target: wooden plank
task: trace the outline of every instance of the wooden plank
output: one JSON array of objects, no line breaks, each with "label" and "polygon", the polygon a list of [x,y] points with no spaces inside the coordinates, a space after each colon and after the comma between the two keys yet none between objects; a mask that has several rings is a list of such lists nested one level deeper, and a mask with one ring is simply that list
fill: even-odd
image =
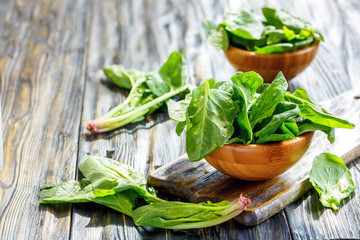
[{"label": "wooden plank", "polygon": [[3,168],[3,142],[2,137],[3,139],[2,134],[2,120],[1,105],[1,98],[0,101],[0,173]]},{"label": "wooden plank", "polygon": [[[82,118],[86,121],[102,115],[125,99],[127,92],[117,88],[106,80],[100,69],[105,65],[119,62],[129,68],[135,68],[145,70],[157,70],[173,50],[187,49],[188,71],[191,78],[195,73],[194,67],[200,49],[207,48],[204,35],[201,29],[201,21],[204,17],[203,12],[209,2],[185,1],[120,1],[93,1],[93,19],[89,44],[88,70]],[[183,141],[176,136],[174,122],[170,121],[166,113],[157,113],[139,123],[133,124],[112,132],[103,134],[90,135],[82,125],[78,157],[80,161],[89,155],[107,156],[133,166],[141,171],[146,175],[154,166],[161,165],[185,152]],[[93,205],[82,204],[74,206],[71,239],[127,238],[132,239],[148,238],[161,239],[165,237],[174,239],[193,238],[194,232],[181,232],[158,229],[154,230],[135,227],[132,219],[107,208]],[[282,237],[287,240],[291,236],[283,213],[256,228],[247,229],[233,221],[223,224],[221,228],[217,227],[200,230],[194,234],[203,238],[214,236],[226,238],[229,230],[233,236],[254,237],[266,236],[270,238]],[[211,5],[218,6],[217,1],[212,1]],[[222,9],[213,8],[218,12]],[[172,197],[165,194],[164,198]]]},{"label": "wooden plank", "polygon": [[[3,132],[2,123],[3,121],[2,116],[1,97],[0,95],[0,173],[3,168]],[[4,17],[8,9],[11,9],[9,1],[5,1],[0,1],[0,15]],[[3,32],[3,30],[5,26],[4,21],[5,23],[5,17],[1,18],[0,19],[0,32]],[[0,49],[0,59],[2,59],[2,55],[1,53],[2,51]],[[1,68],[1,60],[0,62],[0,70]],[[1,73],[0,75],[0,82],[1,80]],[[1,87],[1,83],[0,85]]]},{"label": "wooden plank", "polygon": [[5,4],[0,6],[6,8],[6,14],[0,16],[5,19],[1,34],[0,49],[1,89],[3,121],[4,153],[4,167],[0,174],[0,239],[65,239],[69,237],[70,231],[70,213],[71,209],[69,205],[48,207],[39,205],[38,200],[39,187],[46,183],[60,182],[75,177],[77,150],[78,133],[81,111],[84,77],[83,60],[86,54],[84,47],[86,40],[87,12],[86,1],[21,1],[11,1],[8,9]]}]

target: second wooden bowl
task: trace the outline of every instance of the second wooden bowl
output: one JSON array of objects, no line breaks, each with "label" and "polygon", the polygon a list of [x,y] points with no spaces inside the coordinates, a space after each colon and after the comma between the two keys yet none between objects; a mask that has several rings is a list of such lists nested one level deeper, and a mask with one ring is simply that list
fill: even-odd
[{"label": "second wooden bowl", "polygon": [[260,74],[264,80],[264,82],[270,83],[276,76],[281,70],[287,80],[289,80],[293,78],[300,73],[311,63],[315,56],[318,50],[319,44],[316,44],[296,51],[284,53],[274,54],[257,54],[253,52],[247,51],[231,46],[224,52],[226,57],[233,67],[240,71],[245,72],[250,71],[254,71]]},{"label": "second wooden bowl", "polygon": [[306,152],[310,145],[313,136],[313,132],[309,132],[301,135],[290,140],[266,144],[252,144],[248,145],[236,144],[230,144],[216,149],[205,158],[206,161],[219,171],[234,178],[251,181],[268,180],[283,173],[296,163]]}]

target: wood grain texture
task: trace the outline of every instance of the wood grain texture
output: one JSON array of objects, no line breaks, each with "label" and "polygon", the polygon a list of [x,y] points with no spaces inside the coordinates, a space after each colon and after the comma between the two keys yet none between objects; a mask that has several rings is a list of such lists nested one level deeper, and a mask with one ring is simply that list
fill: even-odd
[{"label": "wood grain texture", "polygon": [[[127,67],[145,70],[157,70],[173,50],[186,50],[187,68],[191,81],[198,84],[204,79],[213,77],[217,80],[226,80],[237,71],[227,62],[223,53],[213,50],[206,41],[201,22],[206,17],[220,22],[224,12],[230,9],[251,8],[258,12],[264,3],[287,9],[313,23],[325,36],[326,41],[322,44],[314,61],[305,71],[290,82],[291,90],[303,86],[318,100],[327,100],[355,86],[360,86],[360,48],[360,31],[356,24],[359,20],[359,3],[355,0],[284,1],[276,0],[237,1],[179,0],[133,0],[91,0],[56,1],[44,0],[0,0],[0,72],[4,146],[4,169],[0,173],[0,239],[165,239],[213,239],[272,239],[350,237],[360,238],[358,223],[359,189],[339,211],[339,218],[329,210],[323,210],[317,202],[316,195],[313,191],[257,227],[245,227],[232,220],[219,226],[194,232],[183,232],[135,228],[132,219],[107,208],[92,204],[73,205],[73,213],[70,206],[38,206],[37,196],[40,186],[45,183],[55,183],[70,179],[78,178],[77,163],[90,154],[110,157],[131,165],[146,174],[156,166],[169,162],[185,152],[183,138],[178,138],[174,131],[175,124],[163,113],[155,114],[143,121],[106,134],[88,135],[81,120],[87,121],[99,116],[125,99],[128,91],[120,90],[106,80],[100,69],[106,64],[121,63]],[[356,177],[356,185],[360,186],[358,161],[351,165],[351,171]]]},{"label": "wood grain texture", "polygon": [[53,2],[45,1],[11,1],[8,6],[0,4],[6,9],[0,44],[1,88],[3,123],[4,151],[4,167],[0,174],[0,239],[64,239],[69,237],[71,220],[70,215],[70,205],[48,207],[39,205],[38,200],[39,187],[44,184],[62,181],[75,177],[77,152],[78,132],[80,121],[80,112],[84,82],[83,61],[85,57],[86,25],[87,9],[85,1],[71,1]]},{"label": "wood grain texture", "polygon": [[1,106],[1,98],[0,100],[0,172],[3,168],[3,147],[2,132],[2,121]]}]

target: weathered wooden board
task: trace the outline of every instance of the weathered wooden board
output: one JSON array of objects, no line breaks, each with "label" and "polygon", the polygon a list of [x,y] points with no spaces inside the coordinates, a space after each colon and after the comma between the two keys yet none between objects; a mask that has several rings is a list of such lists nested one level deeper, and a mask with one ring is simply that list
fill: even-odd
[{"label": "weathered wooden board", "polygon": [[171,162],[151,172],[148,178],[148,182],[153,186],[164,190],[176,195],[184,197],[193,202],[197,202],[209,200],[213,201],[226,200],[232,201],[242,195],[251,199],[252,201],[247,210],[240,214],[236,219],[240,223],[248,226],[252,226],[260,223],[277,213],[281,210],[300,197],[311,188],[308,178],[311,168],[312,162],[315,156],[323,152],[329,152],[341,156],[346,164],[360,157],[360,90],[347,92],[337,97],[332,100],[322,104],[325,108],[330,106],[334,114],[355,123],[357,126],[354,130],[342,129],[336,129],[336,141],[332,144],[329,143],[323,133],[317,132],[314,137],[312,144],[305,155],[298,163],[285,173],[275,178],[265,181],[252,182],[237,180],[223,174],[212,167],[204,160],[197,162],[189,162],[186,154]]},{"label": "weathered wooden board", "polygon": [[2,170],[3,166],[3,147],[2,132],[2,118],[1,114],[2,116],[1,111],[1,98],[0,101],[0,171]]},{"label": "weathered wooden board", "polygon": [[0,28],[0,69],[2,113],[3,121],[4,161],[3,168],[0,174],[0,239],[68,239],[70,235],[71,217],[71,205],[53,206],[40,206],[38,202],[39,187],[47,183],[59,182],[74,178],[77,170],[76,162],[78,149],[79,127],[81,123],[81,116],[82,96],[84,88],[84,68],[83,61],[86,56],[86,50],[84,46],[86,42],[87,1],[81,0],[49,1],[45,0],[33,1],[0,1],[0,7],[5,9],[0,16],[3,23]]}]

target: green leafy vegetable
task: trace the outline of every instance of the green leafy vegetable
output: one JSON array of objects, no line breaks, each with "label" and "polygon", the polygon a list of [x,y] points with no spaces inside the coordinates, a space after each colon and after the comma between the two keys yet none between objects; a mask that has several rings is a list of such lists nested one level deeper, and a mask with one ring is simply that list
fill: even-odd
[{"label": "green leafy vegetable", "polygon": [[178,102],[168,101],[168,108],[169,116],[178,123],[175,131],[179,136],[185,129],[186,135],[186,150],[190,161],[200,160],[212,152],[215,148],[232,143],[249,144],[253,143],[261,144],[292,139],[306,132],[319,130],[325,133],[331,143],[335,140],[334,128],[354,128],[354,125],[345,120],[334,116],[325,110],[311,98],[305,90],[299,89],[292,93],[287,92],[288,84],[282,73],[279,73],[271,84],[263,84],[263,79],[256,72],[248,72],[244,73],[237,73],[228,81],[222,81],[217,83],[213,80],[207,80],[188,95],[186,99]]},{"label": "green leafy vegetable", "polygon": [[40,203],[67,203],[94,202],[108,206],[127,215],[131,216],[132,210],[142,204],[142,201],[151,202],[155,202],[164,201],[156,197],[155,190],[147,185],[146,180],[143,176],[134,169],[127,165],[106,158],[94,157],[89,157],[80,163],[79,168],[85,178],[80,181],[68,181],[63,183],[51,185],[46,185],[41,188],[40,197]]},{"label": "green leafy vegetable", "polygon": [[261,138],[274,133],[284,122],[286,120],[294,116],[295,116],[299,115],[300,111],[299,107],[295,104],[286,102],[282,102],[277,105],[275,110],[271,117],[267,118],[269,119],[264,119],[264,122],[261,127],[259,131],[255,132],[255,137]]},{"label": "green leafy vegetable", "polygon": [[332,154],[328,153],[323,153],[315,157],[311,171],[310,176],[310,181],[313,186],[319,194],[320,198],[320,202],[326,207],[333,208],[331,209],[337,210],[339,205],[341,201],[349,196],[356,188],[352,179],[351,173],[347,168],[342,159]]},{"label": "green leafy vegetable", "polygon": [[238,201],[234,203],[235,202],[224,201],[217,203],[206,202],[197,204],[178,202],[161,202],[143,206],[138,208],[133,213],[134,223],[139,226],[150,226],[159,228],[174,229],[187,229],[207,227],[219,224],[233,218],[241,213],[246,205],[251,202],[248,199],[240,197]]},{"label": "green leafy vegetable", "polygon": [[277,104],[283,101],[284,96],[288,87],[288,85],[284,75],[280,72],[276,77],[272,83],[263,92],[252,106],[249,113],[249,119],[252,129],[253,129],[255,125],[264,119],[271,116],[276,108]]},{"label": "green leafy vegetable", "polygon": [[227,33],[223,25],[216,26],[213,21],[208,20],[204,20],[203,25],[206,32],[206,36],[207,36],[209,41],[214,48],[218,50],[227,50],[229,45],[229,38]]},{"label": "green leafy vegetable", "polygon": [[239,143],[248,144],[252,141],[253,135],[251,125],[248,116],[248,110],[252,105],[254,101],[254,97],[257,89],[262,85],[263,81],[260,75],[254,72],[249,72],[245,73],[238,73],[234,75],[231,79],[233,83],[234,93],[233,98],[240,108],[240,110],[236,118],[236,122],[237,124],[235,128],[236,129],[235,136],[237,137],[230,139],[230,143]]},{"label": "green leafy vegetable", "polygon": [[257,144],[262,144],[270,142],[276,142],[281,141],[290,140],[294,138],[294,135],[287,133],[275,133],[270,135],[269,135],[259,139],[254,142]]},{"label": "green leafy vegetable", "polygon": [[287,101],[297,103],[301,111],[300,116],[304,117],[310,120],[311,122],[333,128],[346,128],[350,129],[354,128],[354,125],[343,119],[338,118],[329,113],[313,100],[308,94],[306,90],[302,89],[298,89],[292,94],[287,92],[285,97]]},{"label": "green leafy vegetable", "polygon": [[277,28],[281,28],[284,26],[296,32],[300,32],[303,29],[310,25],[309,23],[299,18],[292,15],[288,12],[282,9],[276,9],[268,7],[264,7],[262,8],[263,14],[266,20],[266,24],[269,25],[275,26]]},{"label": "green leafy vegetable", "polygon": [[121,127],[127,124],[140,121],[161,107],[168,100],[176,96],[182,96],[188,89],[188,85],[184,68],[185,64],[184,56],[175,50],[169,57],[167,61],[157,73],[148,73],[145,77],[131,80],[132,87],[126,100],[103,116],[88,123],[86,127],[90,132],[104,132]]},{"label": "green leafy vegetable", "polygon": [[260,54],[267,54],[280,53],[289,52],[292,48],[293,50],[294,45],[290,43],[279,43],[271,45],[270,45],[255,49],[254,52]]},{"label": "green leafy vegetable", "polygon": [[[284,40],[285,36],[285,34],[283,30],[279,29],[277,29],[273,26],[267,26],[267,30],[262,34],[265,35],[266,39],[266,44],[269,45],[280,43]],[[270,28],[271,27],[273,28]]]},{"label": "green leafy vegetable", "polygon": [[136,81],[140,79],[145,78],[146,73],[142,71],[129,69],[128,71],[123,65],[111,65],[103,68],[103,71],[107,78],[114,82],[115,84],[121,88],[131,89],[134,85]]},{"label": "green leafy vegetable", "polygon": [[172,109],[169,112],[169,117],[174,120],[180,122],[185,122],[186,120],[186,110],[189,104],[191,99],[191,95],[187,95],[187,97],[183,100],[175,102],[174,100],[170,99],[167,103],[167,105],[168,109]]},{"label": "green leafy vegetable", "polygon": [[148,186],[144,177],[134,169],[129,166],[110,159],[91,156],[80,163],[79,168],[85,178],[80,181],[76,181],[70,180],[63,183],[51,185],[45,185],[41,187],[39,199],[41,204],[93,202],[106,206],[134,218],[135,224],[139,226],[146,226],[163,228],[180,229],[201,228],[216,225],[224,222],[240,214],[250,201],[248,198],[241,197],[235,202],[224,201],[219,203],[198,203],[200,204],[177,202],[171,202],[163,200],[157,197],[153,188]]},{"label": "green leafy vegetable", "polygon": [[[192,92],[192,98],[187,109],[187,120],[186,143],[186,147],[190,161],[196,161],[201,159],[216,148],[224,145],[226,141],[230,138],[234,131],[233,122],[239,109],[238,105],[232,100],[230,93],[221,89],[224,87],[223,83],[216,83],[212,78],[211,80],[207,80]],[[210,138],[206,136],[210,134],[217,137],[215,138]],[[231,89],[231,85],[227,83],[228,89]]]},{"label": "green leafy vegetable", "polygon": [[265,19],[263,21],[252,11],[241,10],[237,12],[230,12],[225,14],[223,22],[217,25],[213,22],[209,20],[204,21],[204,27],[206,35],[210,43],[215,49],[227,51],[229,45],[250,51],[260,54],[269,54],[289,52],[304,48],[312,44],[316,44],[323,39],[320,33],[311,28],[309,23],[297,17],[293,16],[285,10],[263,7],[262,11]]},{"label": "green leafy vegetable", "polygon": [[327,135],[328,140],[332,143],[335,141],[335,128],[328,127],[323,125],[314,123],[307,119],[304,120],[298,123],[299,133],[299,135],[304,133],[314,131],[319,130],[323,132]]},{"label": "green leafy vegetable", "polygon": [[233,13],[235,12],[230,12],[225,15],[223,24],[221,25],[224,25],[226,30],[236,36],[240,37],[244,39],[260,39],[265,27],[262,23],[261,19],[256,16],[253,11],[248,11],[240,10],[239,12]]}]

